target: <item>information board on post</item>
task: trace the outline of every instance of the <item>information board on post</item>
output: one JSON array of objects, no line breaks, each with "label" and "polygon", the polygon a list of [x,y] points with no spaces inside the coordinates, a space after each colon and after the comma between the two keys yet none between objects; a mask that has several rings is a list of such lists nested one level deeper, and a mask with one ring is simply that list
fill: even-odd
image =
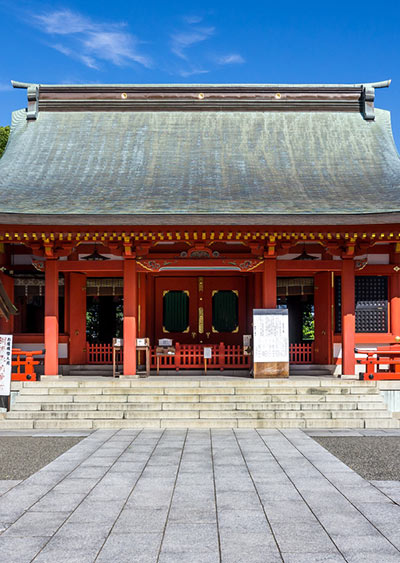
[{"label": "information board on post", "polygon": [[12,335],[0,335],[0,396],[9,396],[11,389],[11,382],[12,360]]},{"label": "information board on post", "polygon": [[288,319],[288,311],[285,309],[253,309],[253,348],[254,378],[283,377],[288,377],[289,373],[289,342]]}]

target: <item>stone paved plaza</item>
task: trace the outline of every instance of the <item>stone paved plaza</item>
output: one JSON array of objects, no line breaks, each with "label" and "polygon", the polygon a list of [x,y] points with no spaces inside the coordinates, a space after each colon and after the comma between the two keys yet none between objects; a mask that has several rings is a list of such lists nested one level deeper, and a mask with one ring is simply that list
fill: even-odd
[{"label": "stone paved plaza", "polygon": [[87,563],[156,563],[215,563],[263,563],[283,561],[287,563],[340,562],[381,563],[400,562],[400,490],[398,482],[387,483],[366,481],[329,453],[301,430],[233,430],[127,429],[123,430],[99,430],[92,433],[57,459],[24,481],[3,483],[0,489],[0,559],[6,563]]}]

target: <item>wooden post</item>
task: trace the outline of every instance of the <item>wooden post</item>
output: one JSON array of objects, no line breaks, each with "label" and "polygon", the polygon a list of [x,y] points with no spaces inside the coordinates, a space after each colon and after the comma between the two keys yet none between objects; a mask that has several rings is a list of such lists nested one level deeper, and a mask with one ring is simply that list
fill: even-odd
[{"label": "wooden post", "polygon": [[179,342],[176,342],[175,347],[175,367],[176,371],[179,371],[181,364],[181,346]]},{"label": "wooden post", "polygon": [[[392,275],[390,281],[390,309],[391,325],[390,330],[394,337],[399,336],[400,338],[400,271],[395,271]],[[393,253],[391,256],[391,263],[396,266],[400,266],[400,253]]]},{"label": "wooden post", "polygon": [[139,337],[143,338],[148,337],[147,330],[147,301],[146,297],[147,293],[147,283],[146,285],[147,278],[146,273],[142,272],[138,274],[139,286],[139,305],[140,315],[138,310],[138,315],[140,318],[140,324]]},{"label": "wooden post", "polygon": [[314,362],[317,364],[327,365],[332,364],[333,350],[333,337],[332,316],[333,294],[333,276],[331,272],[320,272],[315,274],[314,283],[314,327],[315,331],[314,350]]},{"label": "wooden post", "polygon": [[261,273],[255,272],[254,275],[254,308],[261,308],[262,306],[262,282],[263,274]]},{"label": "wooden post", "polygon": [[342,315],[342,375],[355,375],[355,354],[354,350],[355,346],[355,273],[354,262],[352,258],[344,258],[342,266],[341,287]]},{"label": "wooden post", "polygon": [[[389,329],[393,336],[394,337],[400,338],[400,271],[395,270],[390,278],[390,325]],[[400,266],[400,253],[392,252],[390,259],[390,263],[398,267]],[[397,373],[400,373],[400,365],[393,365],[391,370]]]},{"label": "wooden post", "polygon": [[58,302],[58,264],[57,259],[51,258],[47,258],[45,265],[45,319],[44,328],[45,352],[44,375],[49,376],[58,375],[58,347],[59,335],[58,312],[59,303]]},{"label": "wooden post", "polygon": [[69,347],[69,360],[70,364],[86,364],[86,275],[79,273],[70,273],[69,286]]},{"label": "wooden post", "polygon": [[124,258],[124,303],[123,338],[124,342],[123,363],[123,375],[136,375],[136,347],[137,325],[137,273],[136,262],[134,258]]},{"label": "wooden post", "polygon": [[277,302],[277,266],[275,257],[271,258],[265,258],[264,263],[264,268],[262,282],[262,307],[265,309],[272,309],[276,308]]},{"label": "wooden post", "polygon": [[223,371],[225,367],[225,346],[223,342],[220,342],[218,349],[218,362],[220,371]]}]

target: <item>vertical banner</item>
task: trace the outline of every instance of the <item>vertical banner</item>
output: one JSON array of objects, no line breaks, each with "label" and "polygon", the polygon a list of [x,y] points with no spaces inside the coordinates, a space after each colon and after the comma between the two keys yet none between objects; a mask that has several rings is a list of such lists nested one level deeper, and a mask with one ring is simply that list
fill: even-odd
[{"label": "vertical banner", "polygon": [[12,335],[0,335],[0,396],[10,396],[11,380],[12,356]]},{"label": "vertical banner", "polygon": [[253,323],[254,377],[288,377],[289,373],[289,343],[288,320],[288,311],[283,309],[255,309],[253,312]]}]

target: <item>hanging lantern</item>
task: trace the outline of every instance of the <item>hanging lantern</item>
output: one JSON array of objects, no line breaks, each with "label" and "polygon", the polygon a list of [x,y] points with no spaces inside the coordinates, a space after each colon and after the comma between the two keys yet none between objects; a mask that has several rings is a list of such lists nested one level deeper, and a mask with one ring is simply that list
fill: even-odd
[{"label": "hanging lantern", "polygon": [[94,250],[90,255],[83,257],[84,260],[91,261],[104,261],[109,259],[111,258],[102,255],[97,251],[97,247],[95,244],[95,248]]},{"label": "hanging lantern", "polygon": [[306,250],[306,246],[304,242],[303,249],[303,250],[301,254],[294,258],[292,259],[295,260],[314,260],[318,259],[318,258],[314,256],[307,253]]}]

